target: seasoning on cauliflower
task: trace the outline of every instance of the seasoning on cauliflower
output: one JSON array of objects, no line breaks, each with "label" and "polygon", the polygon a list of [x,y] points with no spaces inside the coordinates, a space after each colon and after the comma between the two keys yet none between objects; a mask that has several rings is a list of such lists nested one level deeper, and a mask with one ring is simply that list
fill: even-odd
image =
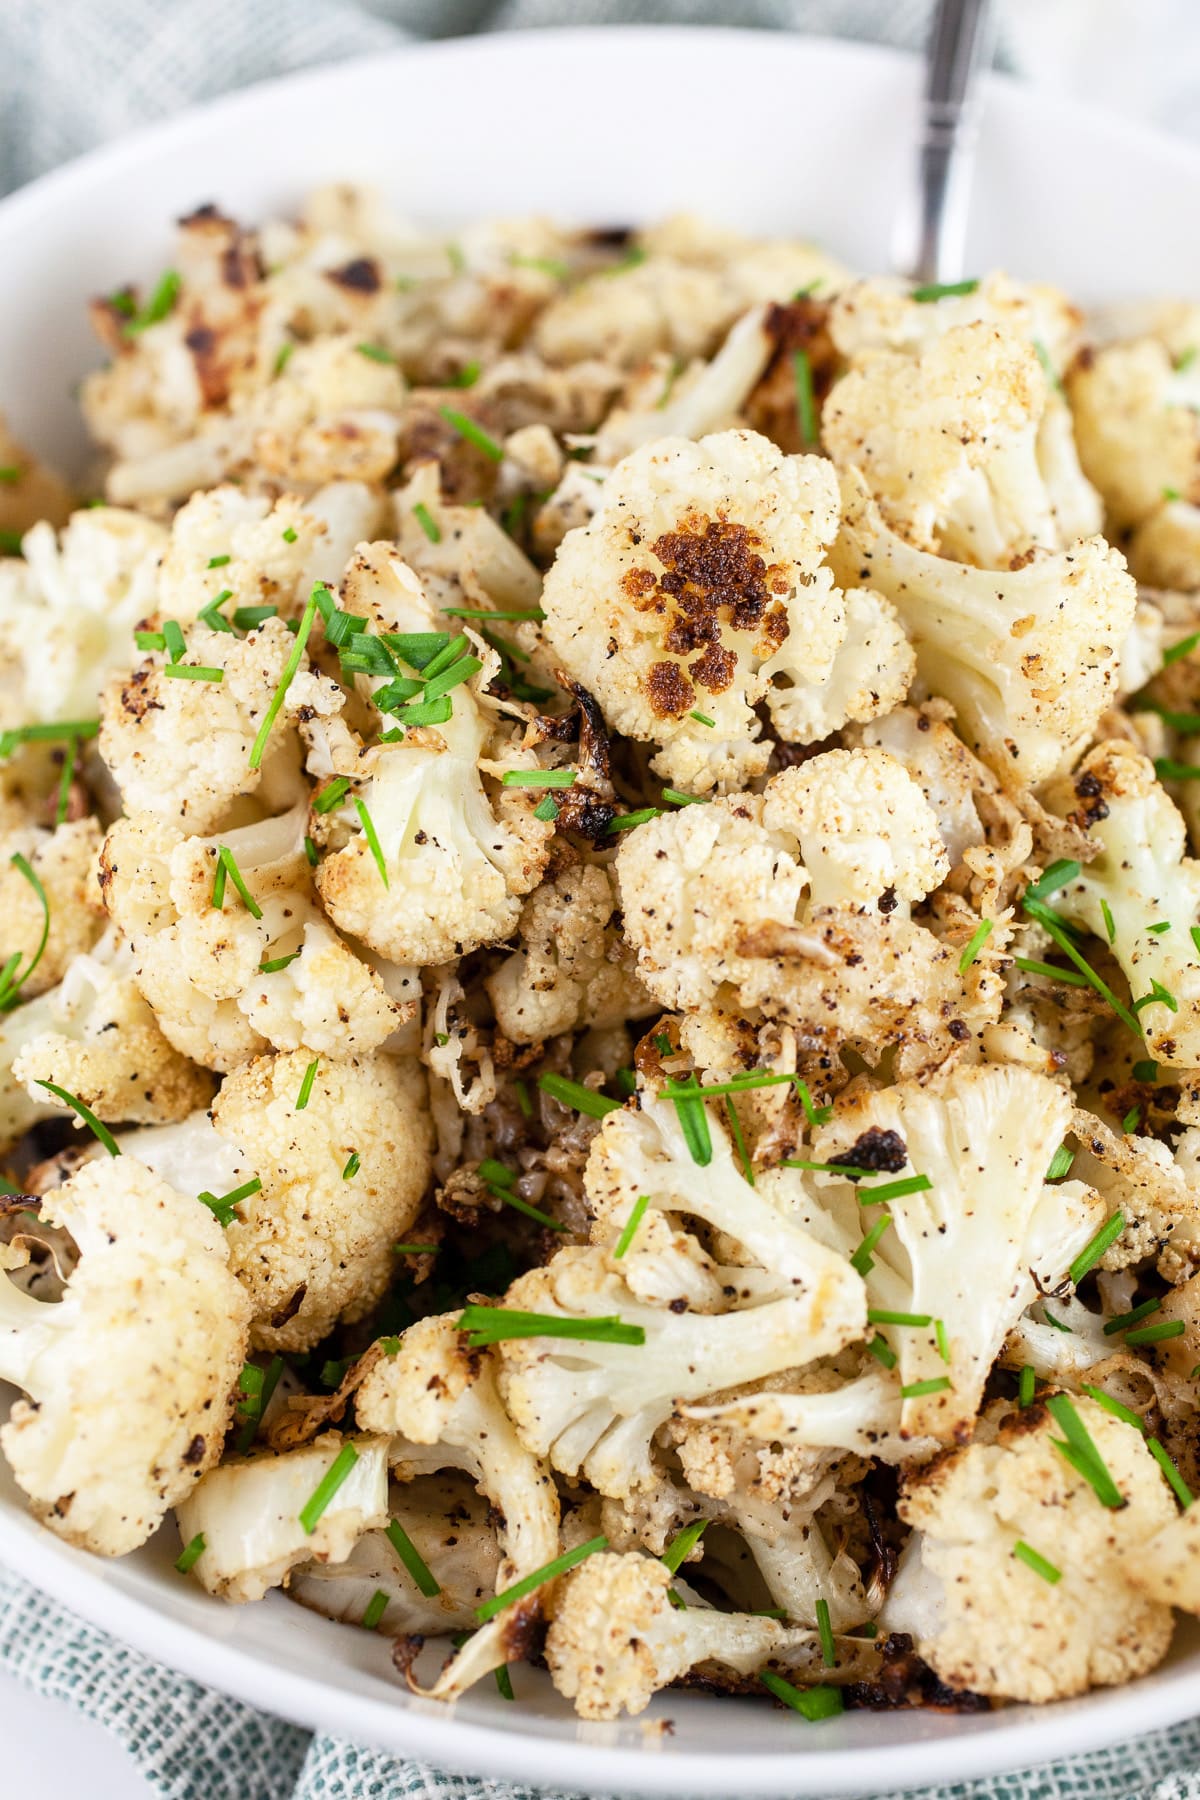
[{"label": "seasoning on cauliflower", "polygon": [[1175,1502],[1140,1432],[1091,1400],[1083,1397],[1067,1402],[1121,1498],[1117,1508],[1103,1503],[1086,1474],[1061,1454],[1062,1420],[1039,1405],[1004,1418],[1002,1407],[983,1422],[976,1443],[906,1476],[898,1509],[915,1532],[881,1616],[888,1629],[911,1632],[920,1655],[948,1685],[988,1696],[1041,1703],[1132,1680],[1158,1665],[1169,1648],[1173,1622],[1169,1606],[1139,1593],[1136,1572],[1153,1558],[1155,1536],[1175,1519]]},{"label": "seasoning on cauliflower", "polygon": [[1191,307],[1181,334],[1179,326],[1089,348],[1070,369],[1067,386],[1083,468],[1102,494],[1113,531],[1122,531],[1145,523],[1157,513],[1172,494],[1189,502],[1200,501],[1200,372],[1195,363],[1195,347],[1200,338],[1200,314]]},{"label": "seasoning on cauliflower", "polygon": [[[0,834],[0,918],[4,919],[0,963],[20,952],[20,968],[28,971],[19,983],[22,1002],[59,985],[72,961],[92,947],[104,926],[96,882],[101,833],[95,818],[85,818],[60,824],[52,831],[31,828]],[[19,855],[32,870],[45,894],[45,907],[37,889],[14,860]],[[46,942],[38,955],[44,932]]]},{"label": "seasoning on cauliflower", "polygon": [[[761,742],[754,707],[763,700],[781,736],[788,736],[788,714],[796,690],[819,689],[830,679],[849,632],[845,604],[822,558],[838,527],[837,493],[832,474],[819,458],[785,457],[766,439],[746,431],[727,431],[693,442],[671,437],[643,446],[622,461],[606,480],[601,509],[586,527],[567,535],[546,578],[542,600],[546,639],[577,681],[595,694],[614,730],[660,747],[652,765],[660,775],[697,791],[738,786],[765,770],[770,745]],[[879,701],[867,697],[861,718],[886,710],[904,696],[882,672]],[[824,733],[845,722],[845,715],[823,721]]]},{"label": "seasoning on cauliflower", "polygon": [[[470,1349],[453,1316],[424,1318],[405,1332],[396,1356],[379,1359],[356,1393],[356,1416],[367,1429],[391,1433],[390,1459],[401,1474],[457,1467],[470,1472],[497,1515],[502,1556],[496,1575],[497,1594],[544,1567],[559,1551],[559,1500],[549,1468],[526,1448],[506,1414],[496,1384],[497,1365],[488,1351]],[[449,1661],[431,1688],[415,1690],[442,1700],[454,1699],[484,1675],[512,1659],[541,1613],[541,1596],[538,1591],[488,1620]]]},{"label": "seasoning on cauliflower", "polygon": [[[311,1560],[343,1564],[363,1534],[381,1529],[388,1523],[387,1439],[327,1432],[302,1447],[282,1454],[259,1453],[247,1458],[231,1458],[210,1472],[175,1509],[183,1545],[200,1547],[189,1570],[207,1591],[233,1604],[261,1600],[268,1590],[285,1582],[290,1570]],[[340,1459],[351,1464],[326,1507],[313,1519],[313,1498]]]},{"label": "seasoning on cauliflower", "polygon": [[930,690],[953,702],[963,735],[1008,786],[1034,786],[1068,764],[1093,730],[1117,691],[1122,646],[1135,616],[1136,588],[1119,552],[1095,537],[1059,553],[1036,556],[1012,572],[994,573],[953,563],[912,546],[888,528],[855,471],[844,479],[842,531],[833,561],[845,583],[869,584],[894,603],[916,651],[918,675]]},{"label": "seasoning on cauliflower", "polygon": [[69,1231],[82,1257],[56,1306],[33,1299],[0,1274],[0,1375],[24,1391],[0,1432],[0,1444],[37,1517],[60,1536],[103,1555],[122,1555],[144,1542],[219,1458],[245,1350],[250,1304],[228,1268],[222,1232],[207,1209],[175,1191],[136,1160],[119,1156],[90,1163],[41,1202],[44,1220]]}]

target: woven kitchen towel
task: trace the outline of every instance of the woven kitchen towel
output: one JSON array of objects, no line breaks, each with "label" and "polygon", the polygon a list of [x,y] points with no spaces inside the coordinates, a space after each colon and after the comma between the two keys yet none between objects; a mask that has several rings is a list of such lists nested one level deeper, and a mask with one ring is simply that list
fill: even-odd
[{"label": "woven kitchen towel", "polygon": [[[834,32],[915,46],[926,28],[929,0],[592,0],[199,0],[0,0],[0,192],[96,144],[202,98],[285,71],[388,48],[405,38],[567,23],[686,22]],[[322,1735],[314,1737],[171,1673],[62,1610],[15,1574],[0,1568],[0,1667],[38,1691],[66,1702],[109,1727],[162,1800],[525,1800],[520,1791],[502,1783],[464,1780]],[[1159,47],[1159,58],[1141,66],[1138,109],[1172,123],[1200,124],[1200,60],[1179,55],[1193,0],[1008,0],[1006,25],[1009,60],[1070,86],[1073,76],[1119,103],[1131,96],[1131,51],[1139,39]],[[926,1800],[1200,1800],[1200,1722],[1088,1757],[964,1787],[924,1790]],[[1101,11],[1116,53],[1103,61]]]}]

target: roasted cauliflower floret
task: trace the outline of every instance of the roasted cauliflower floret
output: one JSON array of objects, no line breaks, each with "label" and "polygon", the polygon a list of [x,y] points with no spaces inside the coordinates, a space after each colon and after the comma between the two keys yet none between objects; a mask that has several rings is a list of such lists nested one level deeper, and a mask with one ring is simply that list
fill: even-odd
[{"label": "roasted cauliflower floret", "polygon": [[[1043,1702],[1129,1681],[1158,1665],[1170,1645],[1173,1621],[1169,1606],[1137,1591],[1137,1571],[1153,1559],[1153,1540],[1176,1519],[1176,1504],[1140,1432],[1087,1398],[1069,1401],[1120,1496],[1122,1505],[1111,1509],[1061,1451],[1062,1423],[1039,1406],[1009,1417],[970,1447],[907,1475],[898,1508],[915,1533],[881,1617],[890,1629],[911,1632],[920,1654],[946,1684],[997,1698]],[[1021,1545],[1049,1564],[1051,1577],[1021,1559]]]},{"label": "roasted cauliflower floret", "polygon": [[[670,437],[640,448],[618,465],[605,484],[601,509],[586,527],[566,535],[542,591],[546,639],[576,679],[595,694],[612,728],[660,748],[652,765],[664,777],[698,789],[735,787],[766,768],[769,746],[760,742],[754,707],[764,700],[781,735],[788,736],[789,707],[801,719],[807,695],[829,681],[849,633],[845,605],[822,558],[837,529],[837,494],[828,466],[815,458],[785,457],[767,440],[747,431],[729,431],[692,442]],[[864,718],[904,697],[889,687],[879,704],[865,698]],[[848,697],[866,694],[852,674],[844,678]],[[821,733],[845,722],[845,716],[822,722]]]},{"label": "roasted cauliflower floret", "polygon": [[1183,356],[1159,334],[1099,346],[1077,361],[1068,377],[1068,391],[1083,468],[1101,492],[1113,530],[1124,530],[1146,523],[1172,495],[1189,502],[1200,502],[1200,372],[1195,359],[1200,322],[1194,315],[1192,338]]},{"label": "roasted cauliflower floret", "polygon": [[1059,553],[1041,555],[1012,572],[994,573],[951,562],[914,547],[888,528],[854,470],[845,477],[843,526],[833,562],[847,584],[858,581],[879,590],[895,605],[916,651],[918,677],[929,690],[953,702],[962,734],[1007,785],[1033,786],[1065,767],[1086,741],[1117,691],[1122,647],[1134,618],[1137,590],[1120,553],[1096,538]]},{"label": "roasted cauliflower floret", "polygon": [[637,978],[634,955],[622,936],[613,879],[607,868],[581,864],[542,884],[525,903],[519,924],[520,946],[485,982],[501,1031],[514,1043],[531,1043],[587,1028],[608,1028],[649,1014],[656,1004]]},{"label": "roasted cauliflower floret", "polygon": [[228,1267],[222,1232],[207,1209],[177,1192],[134,1159],[105,1157],[86,1166],[41,1202],[44,1221],[69,1231],[82,1256],[59,1305],[33,1300],[0,1273],[0,1375],[24,1391],[0,1432],[0,1444],[37,1517],[58,1535],[103,1555],[121,1555],[143,1543],[219,1458],[245,1350],[250,1305]]},{"label": "roasted cauliflower floret", "polygon": [[951,331],[981,322],[1043,346],[1050,367],[1059,374],[1071,358],[1082,337],[1083,315],[1059,290],[1045,284],[1019,283],[1000,272],[991,272],[964,292],[952,292],[933,298],[916,299],[908,282],[896,277],[870,277],[841,286],[831,300],[829,330],[839,352],[854,365],[883,350],[918,356]]},{"label": "roasted cauliflower floret", "polygon": [[[59,984],[73,959],[90,949],[102,932],[104,920],[96,881],[101,838],[98,822],[91,817],[62,823],[53,830],[24,829],[0,834],[0,943],[4,944],[0,964],[19,952],[18,976],[22,1001],[30,999]],[[45,897],[45,906],[36,888],[14,859],[19,856],[34,873]]]}]

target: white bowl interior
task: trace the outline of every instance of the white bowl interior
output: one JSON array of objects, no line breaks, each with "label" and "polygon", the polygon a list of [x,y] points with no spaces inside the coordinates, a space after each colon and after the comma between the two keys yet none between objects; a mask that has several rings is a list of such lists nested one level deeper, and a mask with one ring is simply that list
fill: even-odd
[{"label": "white bowl interior", "polygon": [[[71,388],[97,357],[83,314],[85,297],[167,265],[171,220],[206,199],[249,221],[289,209],[309,187],[333,178],[371,181],[419,220],[451,226],[473,217],[531,211],[593,224],[639,222],[682,208],[749,230],[811,236],[863,269],[885,267],[909,172],[917,80],[914,64],[883,50],[766,33],[610,30],[517,35],[424,46],[254,89],[95,155],[0,204],[0,402],[18,431],[63,467],[81,468],[86,455]],[[224,1608],[173,1573],[174,1532],[113,1565],[73,1552],[31,1522],[5,1469],[0,1475],[0,1556],[80,1613],[184,1672],[290,1718],[467,1771],[598,1793],[825,1795],[955,1780],[1085,1750],[1189,1715],[1200,1670],[1200,1630],[1182,1627],[1168,1664],[1133,1687],[1035,1712],[1021,1707],[986,1715],[851,1714],[815,1727],[764,1704],[669,1693],[643,1721],[583,1726],[532,1669],[516,1672],[517,1705],[506,1704],[486,1682],[450,1712],[407,1695],[389,1671],[386,1646],[369,1635],[329,1624],[274,1596],[260,1607]],[[1200,199],[1200,152],[996,80],[982,134],[968,264],[1056,281],[1086,301],[1165,292],[1200,293],[1200,238],[1185,228]]]}]

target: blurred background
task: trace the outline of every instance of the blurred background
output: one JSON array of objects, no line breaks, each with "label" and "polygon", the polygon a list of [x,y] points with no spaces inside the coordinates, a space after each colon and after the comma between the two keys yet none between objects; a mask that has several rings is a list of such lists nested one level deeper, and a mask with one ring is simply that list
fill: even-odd
[{"label": "blurred background", "polygon": [[[14,187],[95,144],[198,101],[278,73],[378,51],[410,36],[437,37],[565,24],[698,23],[846,35],[916,48],[925,36],[933,0],[603,0],[0,0],[0,191]],[[1000,0],[999,64],[1042,86],[1184,134],[1200,137],[1200,7],[1195,0]],[[597,143],[620,122],[616,114],[597,121]],[[802,96],[780,95],[778,104],[802,105]]]}]

